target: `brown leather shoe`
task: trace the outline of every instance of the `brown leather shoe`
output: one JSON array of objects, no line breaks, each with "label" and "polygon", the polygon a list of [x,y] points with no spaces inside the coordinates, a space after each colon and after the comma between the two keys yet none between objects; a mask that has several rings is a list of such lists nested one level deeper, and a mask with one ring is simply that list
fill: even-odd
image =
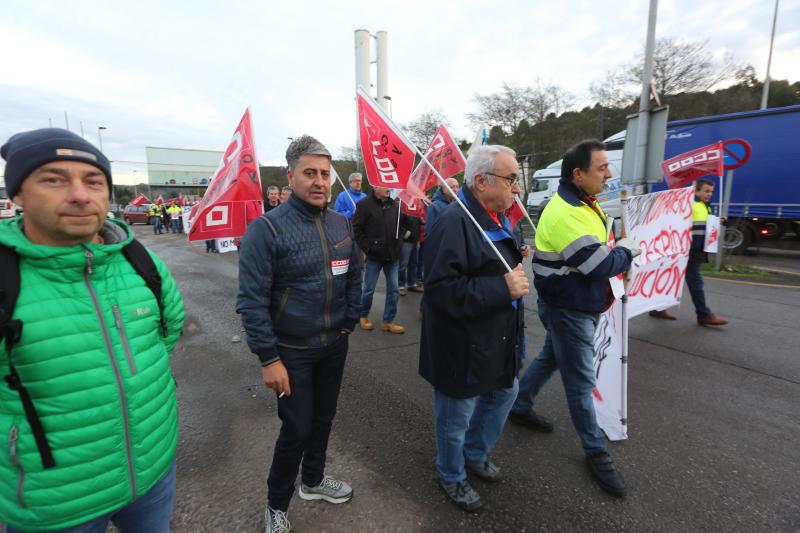
[{"label": "brown leather shoe", "polygon": [[649,316],[656,318],[668,320],[676,320],[677,318],[676,316],[672,315],[666,311],[664,310],[662,311],[651,311],[649,312]]},{"label": "brown leather shoe", "polygon": [[407,289],[410,291],[408,292],[422,293],[424,292],[424,288],[420,285],[415,285]]},{"label": "brown leather shoe", "polygon": [[360,327],[364,330],[369,331],[374,329],[374,324],[370,321],[368,317],[361,317],[359,323],[360,321]]},{"label": "brown leather shoe", "polygon": [[406,332],[404,327],[393,322],[388,323],[382,323],[382,329],[391,333],[398,334],[402,334]]},{"label": "brown leather shoe", "polygon": [[698,317],[697,321],[699,325],[710,326],[721,326],[730,323],[724,319],[719,317],[712,313],[709,314],[702,317]]}]

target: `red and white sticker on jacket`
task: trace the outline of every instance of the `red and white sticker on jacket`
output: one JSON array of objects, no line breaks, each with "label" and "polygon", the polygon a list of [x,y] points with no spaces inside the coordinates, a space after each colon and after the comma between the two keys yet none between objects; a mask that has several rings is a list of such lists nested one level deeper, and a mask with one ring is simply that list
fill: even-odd
[{"label": "red and white sticker on jacket", "polygon": [[343,259],[339,260],[331,260],[331,268],[333,276],[344,274],[348,272],[349,268],[350,259]]}]

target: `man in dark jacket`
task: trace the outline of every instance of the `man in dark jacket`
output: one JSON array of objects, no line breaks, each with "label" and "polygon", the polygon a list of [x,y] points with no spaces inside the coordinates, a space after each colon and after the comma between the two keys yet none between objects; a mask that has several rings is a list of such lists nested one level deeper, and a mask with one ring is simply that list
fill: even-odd
[{"label": "man in dark jacket", "polygon": [[383,315],[382,330],[401,335],[406,328],[394,322],[399,294],[398,285],[398,271],[401,246],[408,230],[407,215],[401,215],[399,203],[389,196],[390,189],[383,187],[374,187],[369,195],[357,203],[352,222],[356,242],[366,255],[363,291],[361,299],[360,324],[361,328],[368,331],[374,329],[374,325],[368,318],[378,277],[382,269],[386,279],[386,297]]},{"label": "man in dark jacket", "polygon": [[327,444],[336,408],[348,346],[348,335],[357,323],[360,298],[360,272],[358,256],[348,218],[326,208],[330,184],[330,154],[321,143],[309,135],[295,138],[287,150],[288,177],[293,193],[286,202],[254,221],[247,230],[240,252],[237,312],[241,314],[250,349],[260,358],[264,383],[275,391],[282,427],[276,444],[268,481],[267,532],[289,532],[287,513],[299,467],[302,461],[302,482],[298,494],[304,500],[320,499],[333,503],[343,503],[352,497],[350,485],[324,475]]},{"label": "man in dark jacket", "polygon": [[417,256],[422,222],[421,218],[412,216],[407,216],[408,229],[407,236],[403,242],[401,250],[399,266],[399,295],[404,296],[407,290],[411,290],[415,292],[423,292],[416,286],[417,274]]},{"label": "man in dark jacket", "polygon": [[616,496],[625,495],[625,485],[607,452],[604,434],[597,423],[592,396],[596,383],[594,369],[594,337],[600,315],[610,307],[615,299],[608,279],[629,270],[632,259],[641,252],[630,239],[620,239],[614,248],[607,246],[607,219],[595,197],[604,190],[605,183],[611,176],[607,154],[603,142],[588,139],[572,147],[564,154],[559,188],[542,213],[536,233],[533,260],[534,283],[538,293],[538,314],[547,332],[543,348],[526,370],[520,381],[519,393],[509,417],[511,421],[539,431],[552,432],[552,424],[532,411],[535,397],[556,370],[560,371],[573,424],[579,436],[590,472],[601,487]]},{"label": "man in dark jacket", "polygon": [[[472,153],[467,161],[464,184],[459,196],[484,231],[479,231],[460,206],[452,204],[443,212],[426,237],[422,333],[420,348],[420,374],[435,387],[436,462],[439,484],[453,501],[464,510],[475,511],[481,506],[480,497],[467,481],[465,467],[484,480],[495,481],[500,480],[500,470],[487,456],[499,436],[517,392],[517,374],[523,349],[524,311],[522,297],[528,293],[528,283],[521,264],[522,255],[502,212],[512,205],[514,192],[518,192],[519,167],[513,151],[503,146],[482,146]],[[515,270],[509,273],[487,241],[491,240],[508,265]]]}]

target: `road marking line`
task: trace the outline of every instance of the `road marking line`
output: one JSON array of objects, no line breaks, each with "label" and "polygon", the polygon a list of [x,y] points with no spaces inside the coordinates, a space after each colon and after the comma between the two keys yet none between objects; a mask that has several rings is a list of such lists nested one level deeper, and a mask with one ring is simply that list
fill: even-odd
[{"label": "road marking line", "polygon": [[726,279],[721,277],[707,276],[710,279],[727,282],[741,284],[757,286],[772,287],[779,288],[800,289],[800,285],[786,285],[747,281]]}]

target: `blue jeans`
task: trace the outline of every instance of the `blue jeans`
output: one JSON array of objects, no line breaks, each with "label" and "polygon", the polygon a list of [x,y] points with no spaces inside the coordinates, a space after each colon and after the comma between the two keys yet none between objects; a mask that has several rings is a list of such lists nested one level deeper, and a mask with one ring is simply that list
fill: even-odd
[{"label": "blue jeans", "polygon": [[400,288],[406,288],[415,285],[417,278],[417,249],[418,243],[414,243],[404,242],[401,249],[398,279]]},{"label": "blue jeans", "polygon": [[435,390],[435,423],[437,454],[436,466],[439,477],[446,483],[457,483],[466,480],[465,462],[476,463],[483,463],[487,460],[489,452],[500,436],[518,389],[518,382],[515,378],[513,387],[505,389],[497,389],[472,398],[453,398]]},{"label": "blue jeans", "polygon": [[512,409],[515,413],[523,413],[532,409],[536,395],[556,370],[560,372],[572,421],[587,456],[606,450],[606,442],[604,434],[597,424],[592,396],[592,392],[596,385],[594,362],[594,350],[593,339],[599,318],[598,314],[591,314],[550,306],[539,300],[538,305],[539,316],[547,332],[542,350],[526,369],[520,381],[519,393]]},{"label": "blue jeans", "polygon": [[371,308],[375,287],[382,269],[386,279],[386,297],[383,315],[383,322],[386,323],[392,322],[397,313],[397,304],[399,296],[398,287],[398,261],[380,261],[367,257],[365,263],[365,271],[363,289],[361,301],[361,308],[360,317],[368,317]]},{"label": "blue jeans", "polygon": [[[130,504],[118,510],[70,528],[54,530],[49,533],[105,533],[109,522],[113,522],[120,533],[170,533],[170,523],[176,496],[176,469],[174,461],[166,474],[147,493]],[[23,533],[23,531],[8,527],[6,533]]]},{"label": "blue jeans", "polygon": [[170,228],[172,233],[180,233],[180,226],[179,228],[180,220],[177,218],[172,218],[170,224],[171,224],[171,228]]},{"label": "blue jeans", "polygon": [[162,220],[160,216],[151,216],[150,219],[151,219],[151,223],[153,226],[153,230],[154,234],[161,234],[162,230]]},{"label": "blue jeans", "polygon": [[704,281],[700,270],[703,262],[701,257],[694,258],[690,255],[687,265],[685,278],[698,318],[701,318],[711,314],[711,310],[707,307],[704,292]]}]

